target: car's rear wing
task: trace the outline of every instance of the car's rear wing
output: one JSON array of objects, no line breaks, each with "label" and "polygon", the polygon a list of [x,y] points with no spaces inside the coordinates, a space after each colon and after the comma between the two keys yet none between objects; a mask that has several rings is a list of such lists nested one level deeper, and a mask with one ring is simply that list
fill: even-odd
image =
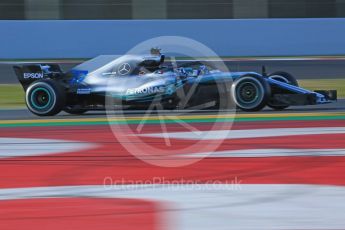
[{"label": "car's rear wing", "polygon": [[25,90],[32,82],[33,82],[40,79],[48,78],[52,78],[58,76],[59,76],[63,73],[59,65],[55,64],[31,64],[29,65],[17,66],[13,66],[13,68],[17,77],[19,81]]}]

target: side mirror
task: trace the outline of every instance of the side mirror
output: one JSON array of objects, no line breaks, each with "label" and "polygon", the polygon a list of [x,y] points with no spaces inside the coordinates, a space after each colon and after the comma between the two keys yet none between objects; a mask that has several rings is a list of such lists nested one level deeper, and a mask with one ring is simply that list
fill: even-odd
[{"label": "side mirror", "polygon": [[262,75],[263,77],[267,77],[268,75],[266,70],[266,66],[262,66]]}]

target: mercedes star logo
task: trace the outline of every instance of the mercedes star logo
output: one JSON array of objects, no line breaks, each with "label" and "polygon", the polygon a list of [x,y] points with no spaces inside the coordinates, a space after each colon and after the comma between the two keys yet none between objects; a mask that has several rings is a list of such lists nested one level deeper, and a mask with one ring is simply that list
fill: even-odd
[{"label": "mercedes star logo", "polygon": [[122,75],[126,75],[130,72],[131,68],[130,64],[126,63],[124,63],[120,65],[118,69],[119,74]]}]

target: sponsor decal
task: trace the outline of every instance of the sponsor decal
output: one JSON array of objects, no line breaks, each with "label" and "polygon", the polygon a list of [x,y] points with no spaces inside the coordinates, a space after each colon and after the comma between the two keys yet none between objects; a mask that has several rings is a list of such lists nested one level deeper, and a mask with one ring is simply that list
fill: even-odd
[{"label": "sponsor decal", "polygon": [[43,73],[24,73],[23,75],[24,79],[31,79],[29,78],[34,79],[39,79],[43,78]]},{"label": "sponsor decal", "polygon": [[153,87],[139,88],[131,89],[127,89],[126,93],[127,95],[138,94],[149,94],[164,93],[165,91],[165,87],[163,86],[159,86],[157,87]]},{"label": "sponsor decal", "polygon": [[77,94],[81,95],[90,94],[91,93],[91,89],[89,88],[85,88],[81,89],[77,89]]},{"label": "sponsor decal", "polygon": [[102,76],[106,76],[115,75],[118,73],[116,72],[105,72],[107,73],[102,73]]},{"label": "sponsor decal", "polygon": [[167,87],[166,92],[168,95],[172,95],[175,91],[175,86],[173,85],[171,85]]},{"label": "sponsor decal", "polygon": [[120,65],[118,69],[118,73],[121,75],[126,75],[130,73],[131,69],[131,67],[129,63],[124,63]]}]

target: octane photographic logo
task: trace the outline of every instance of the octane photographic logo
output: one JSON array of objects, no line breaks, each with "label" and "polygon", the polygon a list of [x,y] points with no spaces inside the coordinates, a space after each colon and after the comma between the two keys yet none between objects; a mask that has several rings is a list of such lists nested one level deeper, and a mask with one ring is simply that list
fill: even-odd
[{"label": "octane photographic logo", "polygon": [[[152,47],[159,47],[167,59],[162,65],[168,65],[168,68],[155,70],[150,69],[140,70],[140,75],[128,77],[128,86],[134,81],[141,81],[141,78],[145,79],[145,74],[157,74],[156,79],[162,79],[176,76],[176,83],[166,85],[164,93],[159,90],[150,98],[147,93],[137,93],[156,87],[155,85],[130,87],[124,93],[125,97],[132,99],[142,96],[149,99],[149,103],[140,114],[136,110],[133,118],[133,111],[127,110],[123,98],[115,97],[112,91],[114,87],[113,82],[109,81],[107,89],[109,97],[106,97],[106,111],[109,124],[117,142],[121,144],[123,148],[137,158],[152,165],[164,167],[181,167],[195,163],[206,157],[208,153],[216,151],[231,130],[235,109],[231,108],[230,98],[227,96],[231,86],[231,79],[226,83],[216,81],[214,90],[220,91],[218,98],[205,102],[199,102],[193,98],[200,88],[200,83],[206,69],[219,70],[226,72],[231,72],[215,52],[198,41],[184,37],[170,36],[162,36],[145,41],[132,48],[121,62],[118,71],[127,70],[126,63],[134,63],[130,59],[138,55],[148,57],[151,49],[151,55],[159,57],[159,53],[152,53]],[[202,125],[196,125],[199,121],[197,117],[201,109],[209,109],[210,119]],[[189,132],[195,139],[186,141],[170,137],[173,132]],[[162,98],[167,95],[175,97],[167,101],[173,105],[167,109],[166,104],[162,104]],[[211,138],[213,130],[223,130],[222,135],[216,138]],[[181,79],[184,75],[193,79],[192,83]],[[188,69],[193,72],[189,76],[184,72]],[[196,157],[186,157],[195,153]],[[197,155],[200,151],[204,154]],[[196,69],[201,67],[201,70]]]}]

